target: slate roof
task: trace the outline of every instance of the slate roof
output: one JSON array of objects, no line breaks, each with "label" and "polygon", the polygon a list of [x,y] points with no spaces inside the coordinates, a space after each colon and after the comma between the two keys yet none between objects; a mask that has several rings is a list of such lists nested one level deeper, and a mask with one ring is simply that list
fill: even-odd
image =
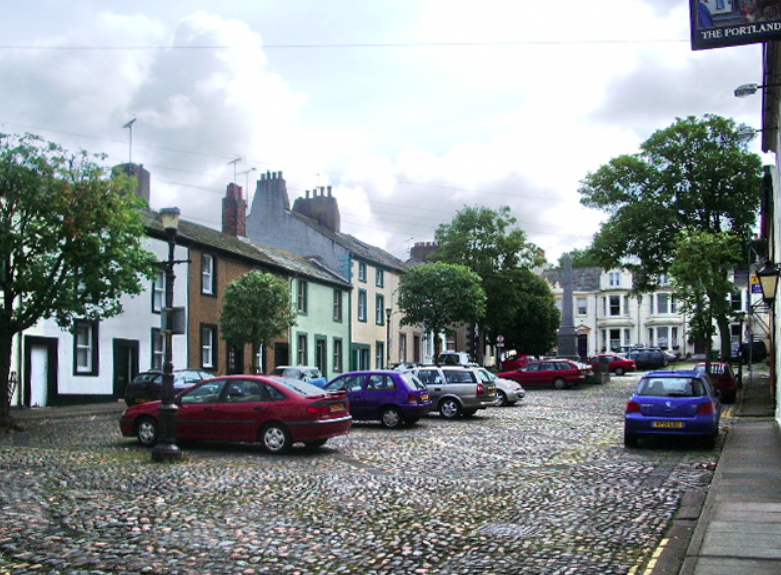
[{"label": "slate roof", "polygon": [[308,217],[291,210],[292,215],[319,233],[352,252],[359,258],[380,266],[387,269],[402,272],[406,269],[406,265],[403,261],[382,249],[365,243],[351,235],[340,232],[336,232]]},{"label": "slate roof", "polygon": [[[316,262],[284,251],[259,244],[244,238],[239,238],[213,229],[181,219],[177,236],[177,243],[184,245],[191,244],[241,260],[251,265],[267,268],[271,271],[276,271],[307,278],[347,289],[351,287],[346,279]],[[156,212],[145,209],[145,225],[151,236],[165,239],[166,235]]]},{"label": "slate roof", "polygon": [[[602,273],[602,269],[598,267],[585,267],[581,268],[572,268],[573,286],[573,290],[580,292],[594,292],[599,291],[600,287],[599,279]],[[557,283],[563,287],[563,268],[554,268],[542,272],[542,277],[548,281],[554,287]]]}]

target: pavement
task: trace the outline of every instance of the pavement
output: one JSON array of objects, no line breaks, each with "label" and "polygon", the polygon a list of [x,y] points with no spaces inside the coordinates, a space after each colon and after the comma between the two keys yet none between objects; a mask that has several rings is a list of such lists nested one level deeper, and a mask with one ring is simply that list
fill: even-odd
[{"label": "pavement", "polygon": [[684,497],[673,525],[644,575],[781,575],[781,433],[774,417],[774,407],[769,378],[766,373],[756,373],[745,383],[732,413],[722,452],[706,497]]},{"label": "pavement", "polygon": [[[727,411],[728,429],[721,454],[711,483],[706,495],[691,494],[684,497],[671,528],[648,566],[635,575],[777,575],[781,573],[781,432],[774,416],[774,406],[769,379],[766,373],[754,373],[752,378],[747,380],[734,407]],[[80,417],[94,414],[119,413],[124,409],[124,402],[112,402],[102,404],[22,409],[13,409],[13,416],[20,420]]]}]

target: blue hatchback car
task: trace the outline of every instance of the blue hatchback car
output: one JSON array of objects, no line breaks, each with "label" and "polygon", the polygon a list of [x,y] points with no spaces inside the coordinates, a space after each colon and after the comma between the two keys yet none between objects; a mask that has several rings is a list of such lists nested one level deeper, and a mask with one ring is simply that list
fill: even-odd
[{"label": "blue hatchback car", "polygon": [[378,370],[345,373],[331,380],[323,389],[332,391],[346,390],[350,405],[350,412],[354,420],[378,420],[385,428],[394,428],[413,424],[430,411],[432,403],[426,386],[413,374],[394,371]]},{"label": "blue hatchback car", "polygon": [[721,405],[713,386],[707,374],[693,370],[679,371],[653,371],[646,374],[641,378],[634,393],[626,405],[624,424],[624,442],[626,447],[635,447],[640,437],[663,436],[673,436],[700,439],[708,447],[715,446],[719,428]]}]

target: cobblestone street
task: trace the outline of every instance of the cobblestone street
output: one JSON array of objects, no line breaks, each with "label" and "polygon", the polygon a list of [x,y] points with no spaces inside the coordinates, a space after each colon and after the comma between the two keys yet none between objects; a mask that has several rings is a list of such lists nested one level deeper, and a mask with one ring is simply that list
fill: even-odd
[{"label": "cobblestone street", "polygon": [[117,414],[26,422],[26,432],[0,435],[0,573],[286,574],[291,575],[337,574],[373,575],[640,574],[670,525],[684,492],[706,490],[719,450],[663,445],[627,450],[622,443],[624,406],[637,375],[569,390],[529,390],[525,400],[515,406],[482,411],[472,418],[448,422],[433,414],[412,428],[391,431],[374,424],[356,424],[348,435],[329,441],[325,448],[312,452],[297,447],[290,456],[267,456],[254,446],[184,444],[185,462],[176,464],[152,464],[149,452],[119,434]]}]

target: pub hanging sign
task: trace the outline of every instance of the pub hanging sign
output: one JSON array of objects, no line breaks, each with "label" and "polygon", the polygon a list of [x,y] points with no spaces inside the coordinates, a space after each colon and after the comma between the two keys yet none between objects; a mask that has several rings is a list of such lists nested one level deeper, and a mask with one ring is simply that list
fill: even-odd
[{"label": "pub hanging sign", "polygon": [[781,0],[690,0],[691,39],[692,49],[697,50],[781,40]]}]

